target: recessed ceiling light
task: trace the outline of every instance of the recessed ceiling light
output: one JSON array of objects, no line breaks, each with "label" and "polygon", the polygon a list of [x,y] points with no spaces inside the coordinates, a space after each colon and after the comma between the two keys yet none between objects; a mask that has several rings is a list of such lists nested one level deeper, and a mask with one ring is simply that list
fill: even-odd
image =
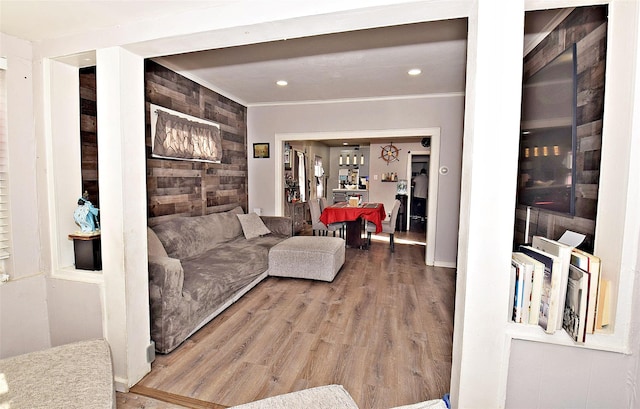
[{"label": "recessed ceiling light", "polygon": [[408,71],[408,74],[414,76],[420,75],[422,71],[418,68],[413,68]]},{"label": "recessed ceiling light", "polygon": [[280,80],[276,81],[276,83],[278,86],[287,86],[288,84],[288,82],[284,80]]}]

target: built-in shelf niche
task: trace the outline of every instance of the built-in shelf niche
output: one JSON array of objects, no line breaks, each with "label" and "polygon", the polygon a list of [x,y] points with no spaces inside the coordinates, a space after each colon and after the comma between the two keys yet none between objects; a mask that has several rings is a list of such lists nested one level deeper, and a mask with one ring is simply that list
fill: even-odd
[{"label": "built-in shelf niche", "polygon": [[[580,61],[581,52],[578,53],[578,66],[604,66],[602,59],[606,57],[606,70],[597,70],[601,77],[589,76],[590,83],[582,88],[591,90],[593,102],[604,100],[604,111],[596,118],[582,121],[583,131],[593,132],[593,137],[586,139],[585,146],[598,147],[601,152],[598,181],[594,193],[597,200],[597,219],[591,221],[580,217],[563,218],[551,213],[541,213],[539,217],[540,225],[546,234],[539,234],[555,239],[559,232],[572,228],[571,222],[593,228],[594,254],[602,260],[601,277],[611,282],[611,313],[609,326],[588,335],[585,344],[575,344],[564,330],[559,330],[552,334],[546,334],[538,325],[507,323],[507,333],[511,338],[588,349],[625,353],[630,353],[630,324],[632,320],[632,304],[635,274],[631,267],[635,261],[628,259],[634,256],[625,243],[634,240],[631,224],[636,223],[627,217],[636,211],[631,207],[637,198],[636,192],[631,188],[625,175],[632,175],[632,157],[633,125],[626,113],[627,108],[632,102],[625,84],[632,80],[621,75],[632,75],[621,68],[629,65],[624,51],[613,48],[601,47],[596,38],[611,44],[624,39],[616,37],[617,31],[610,32],[606,24],[594,27],[591,33],[581,32],[588,37],[581,56],[590,56],[598,61]],[[581,31],[578,22],[589,20],[593,26],[594,13],[601,15],[604,22],[614,26],[613,18],[619,18],[618,25],[626,24],[624,15],[608,13],[606,5],[601,7],[576,8],[559,27],[564,34],[552,38],[559,42],[566,41],[565,36],[579,43],[581,39],[572,37],[572,30]],[[517,208],[516,213],[516,237],[523,237],[517,226],[524,219],[525,209]],[[594,190],[583,184],[583,195]],[[595,112],[584,107],[581,111],[583,115]],[[588,18],[578,13],[592,13]],[[578,122],[579,133],[582,122]],[[598,52],[584,52],[590,49]],[[548,48],[558,48],[552,44]],[[597,99],[594,93],[600,93]]]}]

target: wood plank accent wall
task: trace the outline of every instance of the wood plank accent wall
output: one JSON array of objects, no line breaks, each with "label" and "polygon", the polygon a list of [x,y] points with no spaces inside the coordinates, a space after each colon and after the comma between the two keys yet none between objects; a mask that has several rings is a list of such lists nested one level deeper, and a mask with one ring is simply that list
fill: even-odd
[{"label": "wood plank accent wall", "polygon": [[98,165],[97,124],[97,107],[96,84],[96,67],[80,68],[79,73],[80,115],[80,133],[81,155],[81,172],[82,182],[81,191],[77,193],[79,198],[85,190],[89,192],[89,199],[95,206],[99,208]]},{"label": "wood plank accent wall", "polygon": [[[531,214],[530,235],[536,234],[556,239],[567,229],[586,234],[587,238],[581,247],[588,251],[593,251],[598,194],[603,112],[604,106],[605,72],[607,39],[606,40],[608,10],[606,6],[578,7],[524,59],[524,77],[528,78],[575,42],[577,51],[577,132],[575,217],[571,217],[532,208]],[[516,207],[515,244],[523,243],[526,217],[526,207],[520,206]]]},{"label": "wood plank accent wall", "polygon": [[[148,59],[145,64],[146,141],[147,153],[147,193],[149,226],[176,216],[196,216],[228,210],[239,205],[246,211],[248,206],[247,193],[246,107],[214,92]],[[151,152],[150,102],[179,112],[218,123],[221,129],[223,156],[220,164],[180,160],[153,158]]]}]

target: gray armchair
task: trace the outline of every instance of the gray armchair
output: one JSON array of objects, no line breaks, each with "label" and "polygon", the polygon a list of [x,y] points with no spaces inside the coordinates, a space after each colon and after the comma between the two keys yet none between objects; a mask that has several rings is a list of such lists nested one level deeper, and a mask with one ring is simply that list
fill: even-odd
[{"label": "gray armchair", "polygon": [[[389,234],[390,242],[390,249],[393,254],[394,250],[394,237],[396,225],[396,221],[401,203],[400,201],[396,199],[393,207],[391,213],[391,217],[387,220],[382,221],[382,233]],[[365,230],[367,233],[367,237],[369,246],[371,242],[371,233],[376,233],[376,225],[369,221],[366,222]]]}]

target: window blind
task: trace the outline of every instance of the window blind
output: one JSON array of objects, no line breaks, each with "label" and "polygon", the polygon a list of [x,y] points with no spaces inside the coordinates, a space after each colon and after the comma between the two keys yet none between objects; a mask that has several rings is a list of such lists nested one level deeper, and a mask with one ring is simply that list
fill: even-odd
[{"label": "window blind", "polygon": [[7,116],[7,94],[6,71],[6,59],[0,57],[0,259],[5,259],[9,257],[10,253],[9,204],[8,203],[9,198],[8,183],[8,139]]}]

